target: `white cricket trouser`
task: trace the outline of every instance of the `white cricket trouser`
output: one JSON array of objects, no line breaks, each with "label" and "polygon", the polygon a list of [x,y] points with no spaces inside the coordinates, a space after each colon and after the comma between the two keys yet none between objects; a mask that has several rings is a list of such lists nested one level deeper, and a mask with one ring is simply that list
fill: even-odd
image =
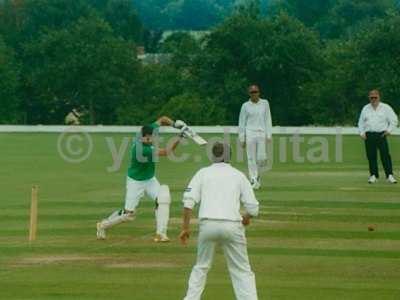
[{"label": "white cricket trouser", "polygon": [[267,159],[266,146],[266,133],[262,131],[256,131],[246,130],[246,149],[248,161],[248,167],[250,180],[257,180],[260,174],[260,170],[265,164]]},{"label": "white cricket trouser", "polygon": [[208,272],[211,267],[213,259],[216,244],[220,244],[223,249],[234,290],[235,294],[237,300],[258,300],[257,296],[255,276],[251,269],[248,257],[247,248],[247,244],[244,226],[239,222],[212,220],[201,220],[199,227],[198,248],[197,261],[191,272],[187,294],[184,300],[200,300],[203,291],[205,287]]},{"label": "white cricket trouser", "polygon": [[130,211],[134,211],[138,205],[140,200],[144,196],[145,192],[151,199],[156,200],[158,196],[160,189],[160,184],[156,178],[154,177],[148,180],[142,181],[138,181],[134,180],[127,176],[126,186],[125,209]]},{"label": "white cricket trouser", "polygon": [[101,221],[101,226],[103,229],[107,229],[117,225],[124,222],[131,221],[135,218],[134,212],[139,203],[140,199],[144,196],[145,192],[151,199],[156,200],[160,191],[160,185],[157,179],[154,177],[148,180],[142,181],[137,181],[127,177],[126,183],[126,187],[125,210],[130,211],[129,213],[125,213],[123,210],[119,210],[115,211],[107,218]]}]

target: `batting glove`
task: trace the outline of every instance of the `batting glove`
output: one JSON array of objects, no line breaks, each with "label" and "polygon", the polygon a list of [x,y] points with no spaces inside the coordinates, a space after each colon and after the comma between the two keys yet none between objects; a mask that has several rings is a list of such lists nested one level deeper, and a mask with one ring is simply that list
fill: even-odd
[{"label": "batting glove", "polygon": [[181,129],[187,126],[185,122],[181,120],[176,120],[173,125],[173,127],[177,129]]},{"label": "batting glove", "polygon": [[188,136],[188,127],[189,126],[185,125],[181,128],[179,136],[182,138],[187,138]]}]

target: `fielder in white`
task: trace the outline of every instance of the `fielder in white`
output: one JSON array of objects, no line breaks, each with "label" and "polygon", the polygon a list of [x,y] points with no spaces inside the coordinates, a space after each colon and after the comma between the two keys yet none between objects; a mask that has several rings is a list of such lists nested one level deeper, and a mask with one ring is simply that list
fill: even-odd
[{"label": "fielder in white", "polygon": [[249,86],[250,99],[242,105],[239,118],[239,139],[243,148],[246,148],[248,163],[249,176],[251,184],[254,189],[258,189],[261,187],[260,176],[260,172],[261,168],[265,167],[267,158],[266,147],[266,142],[272,142],[272,121],[269,101],[260,98],[260,88],[256,85]]},{"label": "fielder in white", "polygon": [[[218,244],[222,246],[237,300],[257,300],[257,294],[255,276],[251,269],[248,257],[246,240],[244,227],[250,223],[250,218],[258,215],[259,204],[255,197],[254,192],[246,176],[229,164],[230,156],[230,148],[227,144],[216,143],[212,148],[214,164],[198,171],[191,181],[183,197],[184,208],[183,225],[180,237],[182,243],[186,244],[190,234],[190,220],[194,206],[199,203],[199,228],[197,262],[192,271],[190,276],[188,290],[184,300],[200,300],[205,287],[207,274],[212,264],[215,247]],[[246,212],[242,217],[240,212],[241,202]]]},{"label": "fielder in white", "polygon": [[141,137],[134,141],[131,152],[131,162],[128,171],[126,182],[126,191],[125,204],[124,208],[114,212],[107,218],[97,223],[97,239],[106,239],[106,230],[114,226],[134,219],[136,207],[138,206],[140,200],[146,193],[156,204],[155,214],[156,220],[156,235],[154,239],[155,242],[169,242],[167,232],[171,199],[169,188],[167,185],[160,185],[155,175],[155,158],[161,156],[167,156],[175,149],[184,135],[181,133],[173,145],[168,149],[160,149],[156,152],[153,143],[153,132],[161,126],[172,126],[179,129],[187,128],[185,123],[179,120],[174,122],[169,118],[164,116],[160,118],[152,124],[143,126],[141,130]]}]

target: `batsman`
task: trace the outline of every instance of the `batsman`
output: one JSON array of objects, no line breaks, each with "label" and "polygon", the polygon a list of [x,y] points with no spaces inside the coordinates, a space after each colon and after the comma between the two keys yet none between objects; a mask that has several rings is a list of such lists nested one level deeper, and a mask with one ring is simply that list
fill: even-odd
[{"label": "batsman", "polygon": [[[161,185],[155,176],[155,162],[157,157],[167,156],[176,149],[182,138],[186,136],[185,131],[187,125],[182,120],[172,121],[169,117],[163,116],[153,123],[142,127],[139,138],[134,141],[131,151],[131,160],[126,180],[126,191],[125,204],[124,208],[114,212],[107,218],[97,223],[97,239],[106,239],[106,230],[112,227],[122,223],[134,220],[135,216],[135,212],[140,200],[145,194],[155,201],[156,235],[154,239],[155,242],[168,242],[170,241],[167,235],[171,197],[168,185]],[[176,140],[169,148],[161,149],[155,149],[154,144],[154,134],[160,126],[171,126],[181,130],[179,136]]]}]

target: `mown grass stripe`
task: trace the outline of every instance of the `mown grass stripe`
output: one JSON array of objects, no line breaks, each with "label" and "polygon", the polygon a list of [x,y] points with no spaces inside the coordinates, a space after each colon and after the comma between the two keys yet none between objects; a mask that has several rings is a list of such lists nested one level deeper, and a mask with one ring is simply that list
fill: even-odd
[{"label": "mown grass stripe", "polygon": [[356,222],[360,222],[365,223],[369,222],[374,223],[400,223],[400,216],[394,216],[386,215],[382,216],[362,215],[356,215],[352,214],[347,215],[335,214],[295,214],[295,211],[292,215],[284,214],[286,215],[269,213],[262,215],[263,220],[264,219],[276,221],[301,222],[321,221],[330,222],[350,222],[348,223]]},{"label": "mown grass stripe", "polygon": [[246,233],[248,237],[255,237],[278,238],[290,238],[301,239],[305,238],[320,239],[362,239],[385,240],[400,240],[400,232],[372,232],[364,231],[366,232],[354,231],[342,231],[320,230],[270,230],[260,228],[256,230],[250,230]]},{"label": "mown grass stripe", "polygon": [[[400,209],[400,202],[387,202],[383,201],[377,202],[348,201],[316,200],[311,201],[309,200],[267,200],[262,203],[267,207],[280,207],[303,208],[346,208],[369,209]],[[122,201],[102,201],[101,203],[94,201],[89,201],[85,202],[72,200],[70,201],[40,201],[40,207],[44,209],[49,209],[54,208],[71,210],[71,209],[100,207],[102,208],[115,209],[122,205]],[[29,208],[29,204],[10,204],[3,206],[3,209],[24,209]],[[181,208],[181,203],[173,203],[173,207]],[[151,206],[151,204],[143,202],[140,206],[146,207]]]},{"label": "mown grass stripe", "polygon": [[284,201],[274,200],[270,200],[265,203],[266,206],[282,207],[311,208],[347,208],[370,209],[400,209],[400,203],[370,202],[361,202],[351,201],[347,202],[341,201],[326,201],[322,200],[318,201],[304,201],[294,200]]},{"label": "mown grass stripe", "polygon": [[[127,244],[123,245],[119,244],[106,244],[102,243],[96,247],[93,244],[82,249],[82,245],[58,246],[53,246],[49,245],[43,246],[31,246],[29,250],[31,255],[49,255],[72,254],[76,253],[106,255],[111,246],[113,255],[117,254],[138,253],[142,254],[151,252],[155,254],[164,253],[162,254],[190,253],[194,254],[196,252],[195,247],[182,247],[177,244],[166,247],[148,246],[143,246],[138,247],[132,244]],[[248,250],[250,255],[263,255],[286,256],[309,256],[332,257],[347,257],[370,258],[383,258],[400,259],[400,252],[387,250],[355,250],[303,248],[265,247],[252,247]],[[11,255],[26,254],[26,249],[19,247],[2,247],[1,255]]]},{"label": "mown grass stripe", "polygon": [[[249,230],[247,233],[247,237],[252,238],[269,238],[292,239],[343,239],[350,240],[354,239],[365,240],[391,240],[395,241],[400,240],[400,232],[394,231],[378,231],[372,232],[352,231],[314,230],[297,230],[267,229],[259,228],[256,230]],[[90,233],[94,232],[94,227],[89,227],[86,225],[82,227],[71,228],[71,227],[66,228],[60,226],[47,228],[39,227],[39,233],[41,237],[69,236],[73,237],[74,236],[80,237],[85,236],[90,236]],[[117,236],[123,234],[129,234],[133,236],[139,236],[150,233],[153,227],[143,227],[142,223],[141,226],[125,226],[114,230],[109,233],[113,236]],[[26,235],[29,229],[25,228],[16,228],[10,229],[4,228],[0,230],[0,235],[4,237],[21,236]],[[170,231],[171,236],[179,233],[179,230],[171,226]]]},{"label": "mown grass stripe", "polygon": [[[322,214],[319,212],[314,213],[310,212],[305,213],[293,211],[281,213],[282,212],[267,212],[265,213],[261,213],[259,219],[281,221],[305,222],[312,221],[352,222],[367,222],[400,223],[400,215],[372,215],[364,214],[361,210],[359,214],[341,214],[333,212]],[[82,212],[71,210],[73,211],[69,211],[54,213],[39,213],[39,222],[56,221],[95,221],[106,215],[105,211],[101,212]],[[14,221],[19,221],[26,222],[28,214],[24,213],[22,214],[15,214],[0,215],[1,222]],[[145,219],[154,219],[154,212],[150,209],[142,209],[138,211],[138,217]]]},{"label": "mown grass stripe", "polygon": [[310,248],[306,249],[302,248],[268,248],[254,247],[249,250],[250,254],[261,255],[278,255],[301,256],[318,256],[341,257],[355,257],[378,258],[391,258],[400,259],[400,251],[366,250],[352,250],[330,249],[314,249]]}]

